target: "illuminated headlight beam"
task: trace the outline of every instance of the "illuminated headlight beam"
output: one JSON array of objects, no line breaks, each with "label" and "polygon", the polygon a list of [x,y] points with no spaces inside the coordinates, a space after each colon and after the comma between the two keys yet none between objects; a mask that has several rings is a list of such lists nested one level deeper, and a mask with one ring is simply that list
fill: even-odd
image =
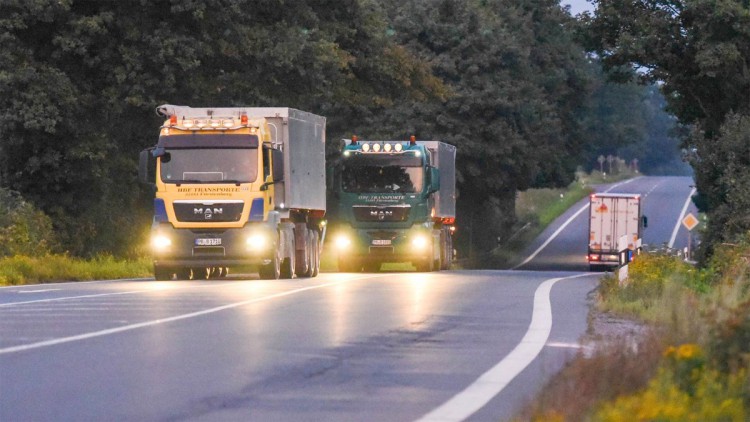
[{"label": "illuminated headlight beam", "polygon": [[165,235],[157,234],[152,237],[151,242],[152,248],[157,251],[162,251],[168,249],[172,244],[171,239]]}]

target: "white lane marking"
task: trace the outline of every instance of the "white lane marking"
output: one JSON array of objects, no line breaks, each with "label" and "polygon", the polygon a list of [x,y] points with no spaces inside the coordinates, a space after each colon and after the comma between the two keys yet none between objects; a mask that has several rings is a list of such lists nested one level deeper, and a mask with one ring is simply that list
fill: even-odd
[{"label": "white lane marking", "polygon": [[[559,227],[544,243],[521,263],[511,268],[513,270],[515,270],[526,264],[532,260],[550,243],[576,218],[585,210],[591,205],[587,203]],[[614,185],[607,189],[604,193],[608,192],[615,188],[640,178],[640,176],[633,179],[629,179]]]},{"label": "white lane marking", "polygon": [[22,290],[15,292],[19,294],[39,293],[45,292],[58,291],[63,289],[42,289],[40,290]]},{"label": "white lane marking", "polygon": [[531,261],[533,259],[550,243],[576,218],[584,211],[589,208],[590,204],[587,203],[559,227],[541,246],[522,262],[511,269],[515,270]]},{"label": "white lane marking", "polygon": [[483,374],[470,385],[443,404],[420,418],[418,422],[438,422],[461,421],[469,417],[485,405],[505,388],[516,376],[532,362],[544,347],[551,331],[552,321],[550,294],[552,286],[559,281],[588,276],[593,274],[580,274],[573,276],[546,280],[537,289],[534,296],[534,305],[531,323],[520,343],[504,358],[492,368]]},{"label": "white lane marking", "polygon": [[123,279],[96,280],[84,281],[57,282],[49,283],[43,283],[20,285],[16,285],[0,286],[0,290],[6,289],[10,289],[24,287],[35,287],[53,285],[58,286],[63,285],[74,284],[78,285],[82,284],[103,283],[115,282],[130,281],[144,281],[153,280],[153,278],[127,278]]},{"label": "white lane marking", "polygon": [[[220,283],[218,284],[205,284],[197,285],[175,286],[160,286],[147,289],[131,291],[106,293],[72,296],[68,296],[55,298],[41,299],[19,302],[13,302],[0,304],[0,308],[9,307],[19,305],[41,303],[53,302],[69,300],[111,296],[133,294],[152,292],[158,290],[165,290],[185,288],[217,287],[236,283]],[[63,289],[55,289],[59,291]]]},{"label": "white lane marking", "polygon": [[387,277],[392,276],[389,274],[371,275],[347,279],[298,289],[249,300],[229,304],[217,307],[171,317],[148,321],[92,332],[16,346],[9,347],[0,349],[0,355],[24,351],[104,336],[147,327],[206,315],[247,305],[284,297],[308,291],[337,285],[368,278]]},{"label": "white lane marking", "polygon": [[679,217],[677,221],[671,236],[669,244],[668,243],[669,248],[673,248],[673,246],[676,240],[677,235],[681,225],[682,221],[684,218],[693,195],[697,192],[696,188],[693,188],[687,198],[685,202]]}]

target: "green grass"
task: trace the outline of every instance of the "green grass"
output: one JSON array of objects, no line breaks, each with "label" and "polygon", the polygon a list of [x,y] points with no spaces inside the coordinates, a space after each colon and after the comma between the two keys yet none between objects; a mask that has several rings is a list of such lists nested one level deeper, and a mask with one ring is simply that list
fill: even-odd
[{"label": "green grass", "polygon": [[640,334],[622,338],[611,338],[592,355],[575,359],[545,387],[535,401],[519,415],[519,420],[669,421],[696,420],[748,421],[750,416],[750,259],[750,238],[743,241],[719,246],[706,268],[697,268],[683,262],[678,258],[661,254],[644,254],[630,265],[628,279],[622,282],[612,275],[604,277],[597,292],[596,305],[599,312],[641,322],[645,327]]},{"label": "green grass", "polygon": [[0,285],[16,285],[70,281],[76,281],[110,279],[142,277],[152,277],[152,263],[150,259],[144,258],[136,260],[119,260],[109,256],[101,256],[91,259],[74,258],[66,255],[47,255],[38,257],[19,256],[0,258]]}]

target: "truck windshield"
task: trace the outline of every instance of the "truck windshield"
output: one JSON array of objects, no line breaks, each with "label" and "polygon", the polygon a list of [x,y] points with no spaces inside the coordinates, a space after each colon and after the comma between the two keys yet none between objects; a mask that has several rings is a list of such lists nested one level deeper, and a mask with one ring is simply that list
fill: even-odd
[{"label": "truck windshield", "polygon": [[166,183],[246,183],[253,182],[257,179],[258,167],[257,169],[258,152],[257,148],[244,148],[242,149],[168,149],[166,155],[161,157],[161,180]]},{"label": "truck windshield", "polygon": [[419,159],[401,160],[397,158],[382,159],[371,156],[357,156],[347,159],[342,169],[342,184],[344,192],[365,193],[390,193],[394,192],[405,193],[415,193],[422,191],[424,176],[423,168]]}]

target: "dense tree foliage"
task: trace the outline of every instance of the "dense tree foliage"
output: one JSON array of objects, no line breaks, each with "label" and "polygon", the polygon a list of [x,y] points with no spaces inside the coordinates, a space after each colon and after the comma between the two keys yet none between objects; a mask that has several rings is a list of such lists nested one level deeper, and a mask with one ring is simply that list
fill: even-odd
[{"label": "dense tree foliage", "polygon": [[[62,0],[5,0],[0,9],[0,185],[16,190],[51,217],[64,249],[79,256],[104,251],[120,254],[134,251],[148,229],[151,194],[135,181],[137,152],[153,143],[161,120],[152,112],[155,106],[166,103],[200,106],[289,106],[328,116],[329,155],[335,156],[339,139],[355,133],[370,139],[416,136],[447,141],[459,147],[459,232],[464,246],[471,242],[479,250],[488,250],[513,222],[513,203],[517,190],[568,184],[588,147],[609,138],[600,137],[603,115],[592,115],[591,94],[614,89],[603,83],[598,67],[573,40],[573,19],[553,0],[440,0],[427,2],[418,0],[313,0],[289,2],[282,0],[144,0],[121,2]],[[612,130],[639,131],[638,118],[625,125],[617,120],[606,123]],[[627,135],[620,141],[624,145],[638,137]]]},{"label": "dense tree foliage", "polygon": [[14,188],[47,212],[63,235],[63,244],[75,255],[105,250],[121,253],[129,249],[148,223],[148,207],[137,200],[151,195],[141,193],[134,177],[138,150],[153,143],[159,122],[152,109],[164,102],[195,105],[287,105],[329,116],[332,130],[359,115],[364,117],[402,97],[421,98],[442,94],[441,84],[422,63],[409,57],[407,51],[386,39],[385,21],[369,1],[330,1],[286,2],[282,0],[246,1],[237,0],[108,2],[40,0],[9,0],[0,4],[0,37],[4,46],[0,54],[0,138],[2,142],[0,170],[3,185]]},{"label": "dense tree foliage", "polygon": [[[413,101],[390,109],[388,132],[406,135],[411,132],[422,138],[441,139],[458,146],[458,211],[463,221],[458,240],[465,245],[470,243],[480,250],[488,250],[507,234],[514,217],[513,207],[516,191],[538,186],[561,186],[570,182],[585,140],[581,133],[579,112],[589,93],[590,69],[583,50],[573,42],[569,26],[573,20],[555,2],[542,0],[521,2],[501,0],[471,1],[446,0],[435,2],[408,0],[386,2],[391,28],[397,41],[432,65],[433,72],[448,86],[449,96],[437,101]],[[401,128],[392,124],[402,122]]]},{"label": "dense tree foliage", "polygon": [[741,153],[741,129],[746,128],[745,116],[750,115],[750,5],[747,1],[731,0],[641,0],[624,2],[619,0],[598,0],[596,17],[586,17],[590,48],[595,49],[608,67],[614,71],[637,68],[645,80],[660,83],[671,111],[686,125],[692,125],[694,130],[691,136],[685,137],[683,146],[689,153],[699,191],[698,206],[709,213],[708,243],[727,240],[750,229],[750,220],[739,196],[750,184],[746,165],[749,158]]},{"label": "dense tree foliage", "polygon": [[624,160],[627,165],[633,165],[642,172],[651,175],[692,175],[690,167],[682,160],[678,135],[682,128],[673,116],[665,111],[666,101],[656,85],[643,85],[634,80],[621,83],[608,82],[605,74],[600,73],[595,81],[595,88],[590,98],[583,122],[587,139],[591,139],[591,145],[582,155],[582,164],[586,170],[599,169],[598,157],[614,156]]}]

